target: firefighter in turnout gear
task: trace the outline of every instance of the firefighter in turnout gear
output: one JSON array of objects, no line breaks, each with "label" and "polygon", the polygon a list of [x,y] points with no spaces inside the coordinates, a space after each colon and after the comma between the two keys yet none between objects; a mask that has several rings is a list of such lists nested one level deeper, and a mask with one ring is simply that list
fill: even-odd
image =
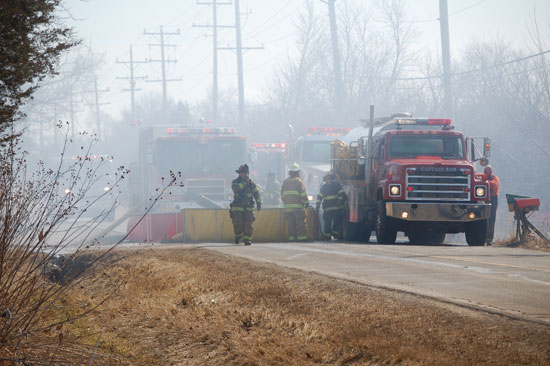
[{"label": "firefighter in turnout gear", "polygon": [[346,195],[340,183],[335,180],[335,176],[330,172],[323,177],[325,182],[321,187],[320,191],[317,196],[316,211],[318,214],[322,203],[324,222],[324,226],[325,240],[329,241],[333,238],[337,239],[340,235],[342,216]]},{"label": "firefighter in turnout gear", "polygon": [[250,245],[253,231],[254,211],[254,201],[256,204],[256,209],[260,211],[262,203],[258,187],[249,177],[249,168],[247,164],[242,164],[236,172],[240,175],[238,178],[232,181],[232,189],[234,193],[234,198],[230,206],[230,212],[235,234],[235,242],[237,245],[242,238],[244,241],[244,245]]},{"label": "firefighter in turnout gear", "polygon": [[300,168],[298,164],[294,162],[289,169],[289,176],[283,183],[281,189],[281,195],[284,206],[285,216],[288,223],[289,239],[291,241],[307,241],[306,226],[306,208],[309,207],[309,202],[304,184],[299,176]]},{"label": "firefighter in turnout gear", "polygon": [[491,246],[493,241],[495,228],[496,214],[498,206],[498,197],[500,181],[498,177],[494,174],[491,166],[487,165],[484,169],[484,179],[488,181],[490,194],[491,212],[488,223],[488,231],[486,245]]},{"label": "firefighter in turnout gear", "polygon": [[262,194],[263,196],[263,202],[266,207],[280,207],[280,195],[281,185],[276,178],[276,174],[270,171],[267,175],[267,180],[265,188]]}]

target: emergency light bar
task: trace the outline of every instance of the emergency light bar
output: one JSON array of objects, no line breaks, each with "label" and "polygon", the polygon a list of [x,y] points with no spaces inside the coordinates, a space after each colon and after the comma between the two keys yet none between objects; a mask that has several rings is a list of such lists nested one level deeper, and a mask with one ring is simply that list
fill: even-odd
[{"label": "emergency light bar", "polygon": [[307,136],[319,135],[332,136],[342,136],[346,134],[350,131],[351,131],[351,128],[337,127],[308,127],[307,130]]},{"label": "emergency light bar", "polygon": [[451,125],[451,119],[436,119],[414,118],[396,118],[398,119],[394,119],[394,123],[399,126],[400,125],[436,125],[447,126]]},{"label": "emergency light bar", "polygon": [[252,143],[251,146],[252,147],[256,149],[267,150],[274,150],[278,151],[287,149],[286,148],[286,144],[284,143]]},{"label": "emergency light bar", "polygon": [[236,130],[233,128],[167,128],[167,134],[175,134],[196,135],[231,135],[236,133]]}]

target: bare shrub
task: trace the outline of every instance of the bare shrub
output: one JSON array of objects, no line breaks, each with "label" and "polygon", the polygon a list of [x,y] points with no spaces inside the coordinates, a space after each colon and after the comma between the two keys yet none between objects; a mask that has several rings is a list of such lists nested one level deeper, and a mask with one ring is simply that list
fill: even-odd
[{"label": "bare shrub", "polygon": [[[114,211],[120,192],[121,184],[129,171],[121,165],[112,173],[106,173],[101,169],[110,162],[108,157],[98,157],[91,154],[95,142],[93,136],[81,135],[89,140],[88,146],[81,146],[78,155],[67,157],[70,144],[67,125],[65,141],[58,164],[53,168],[43,161],[39,161],[36,171],[30,171],[27,160],[28,156],[19,148],[19,141],[14,140],[0,151],[0,363],[4,361],[23,364],[32,360],[33,364],[49,364],[60,355],[75,349],[75,345],[64,341],[63,324],[83,316],[102,302],[76,313],[68,313],[58,310],[65,293],[82,279],[85,271],[97,265],[110,251],[104,252],[100,255],[88,256],[89,260],[82,260],[84,254],[96,244],[92,234]],[[159,194],[151,199],[149,208],[159,199],[165,189],[175,183],[177,177],[173,173]],[[43,337],[36,336],[46,334],[55,341],[45,342]],[[100,186],[97,194],[97,183],[107,181],[108,187]],[[93,216],[83,220],[87,213],[92,211]]]}]

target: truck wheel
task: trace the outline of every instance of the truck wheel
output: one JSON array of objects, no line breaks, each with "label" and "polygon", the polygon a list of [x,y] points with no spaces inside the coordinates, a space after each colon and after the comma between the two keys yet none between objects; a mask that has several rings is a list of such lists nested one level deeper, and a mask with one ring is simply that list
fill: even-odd
[{"label": "truck wheel", "polygon": [[430,243],[435,245],[439,245],[444,243],[445,241],[446,233],[442,232],[435,232],[431,234]]},{"label": "truck wheel", "polygon": [[487,234],[488,226],[487,219],[482,220],[474,221],[468,224],[465,233],[466,241],[469,246],[483,246],[487,239]]},{"label": "truck wheel", "polygon": [[388,217],[386,214],[385,202],[381,200],[377,203],[376,232],[376,236],[378,244],[394,244],[396,240],[397,231],[394,223],[391,217]]},{"label": "truck wheel", "polygon": [[360,224],[347,221],[346,221],[343,226],[343,239],[346,241],[355,241],[359,240],[359,225]]},{"label": "truck wheel", "polygon": [[372,226],[367,224],[363,222],[359,223],[354,223],[347,221],[349,222],[344,223],[342,233],[343,239],[346,241],[355,241],[363,243],[369,243],[372,230],[371,228]]}]

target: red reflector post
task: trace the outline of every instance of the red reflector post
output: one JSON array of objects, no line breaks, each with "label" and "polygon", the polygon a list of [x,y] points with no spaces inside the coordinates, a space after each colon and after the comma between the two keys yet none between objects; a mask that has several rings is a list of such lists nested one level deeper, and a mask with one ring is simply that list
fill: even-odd
[{"label": "red reflector post", "polygon": [[537,198],[529,198],[527,199],[516,199],[516,203],[518,208],[536,207],[537,209],[540,205],[540,200]]}]

